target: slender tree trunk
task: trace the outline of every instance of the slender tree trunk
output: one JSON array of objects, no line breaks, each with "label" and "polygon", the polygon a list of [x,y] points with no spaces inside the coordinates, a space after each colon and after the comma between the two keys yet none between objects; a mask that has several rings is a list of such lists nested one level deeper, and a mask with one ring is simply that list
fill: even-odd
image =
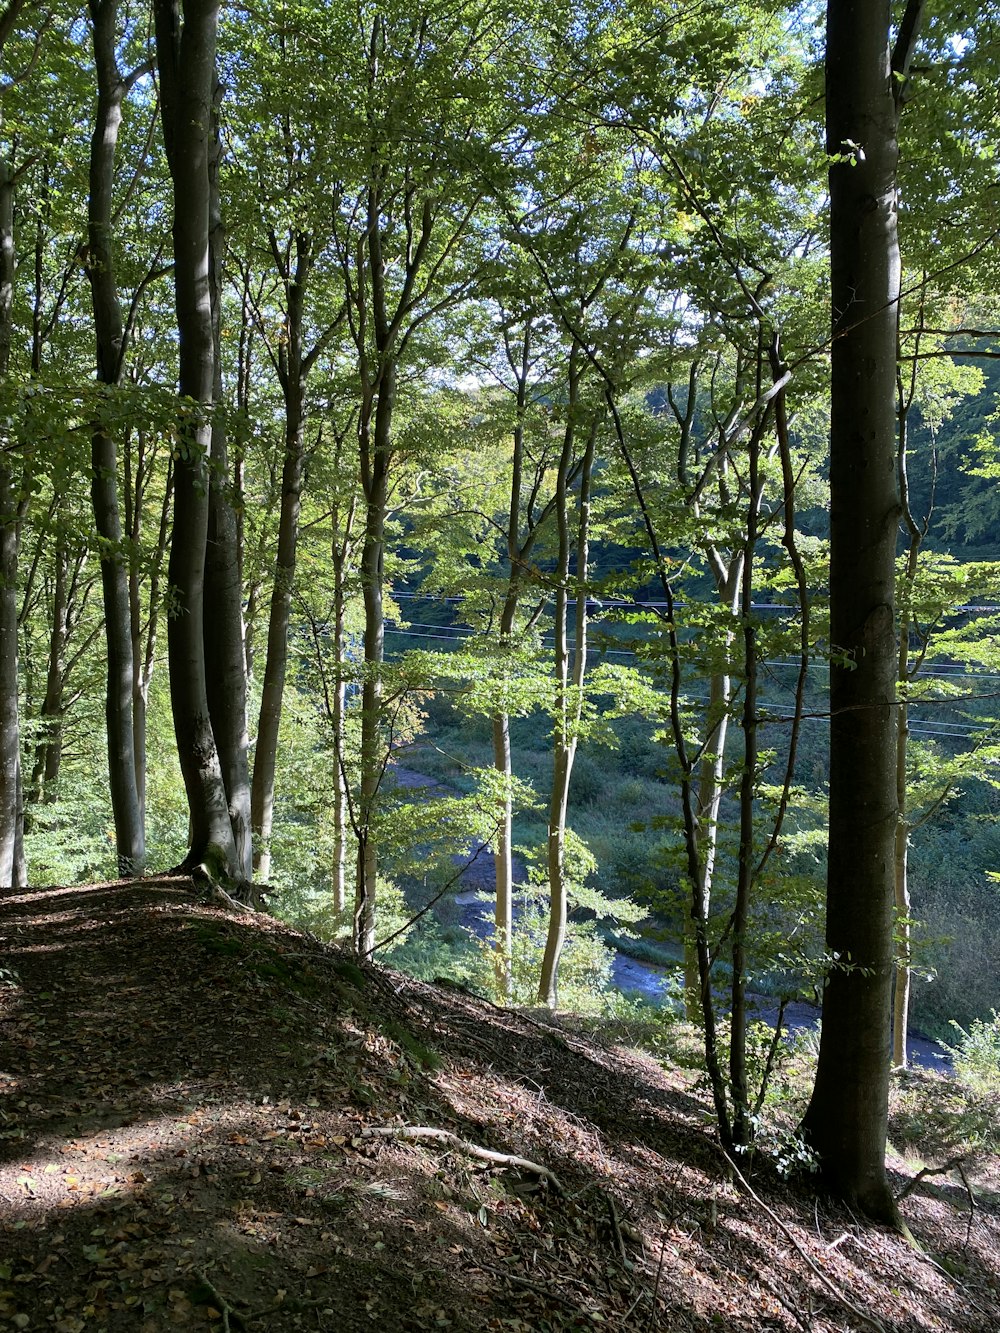
[{"label": "slender tree trunk", "polygon": [[67,645],[69,636],[68,605],[69,558],[64,539],[58,535],[52,560],[54,564],[45,693],[37,717],[38,732],[35,747],[35,753],[27,795],[27,805],[32,806],[40,802],[51,803],[56,799],[55,784],[57,780],[61,758],[64,709],[63,698]]},{"label": "slender tree trunk", "polygon": [[285,284],[287,309],[283,342],[278,354],[285,409],[285,432],[277,552],[268,623],[267,646],[254,761],[251,811],[255,843],[255,870],[266,881],[270,873],[270,841],[273,818],[274,790],[278,739],[287,666],[289,627],[294,586],[305,461],[305,418],[302,344],[304,284],[310,266],[310,243],[307,235],[296,236],[298,259],[296,271]]},{"label": "slender tree trunk", "polygon": [[[127,566],[122,547],[122,531],[119,504],[117,447],[112,433],[98,419],[91,434],[92,466],[91,494],[99,545],[107,654],[106,713],[109,773],[119,873],[126,877],[141,871],[145,858],[144,813],[137,780],[133,703],[134,665]],[[91,289],[95,329],[98,383],[109,386],[117,385],[122,368],[124,331],[111,242],[115,159],[125,85],[117,66],[116,51],[118,0],[102,0],[91,5],[98,97],[94,129],[91,141],[87,271]]]},{"label": "slender tree trunk", "polygon": [[896,183],[899,80],[905,76],[920,6],[908,5],[900,32],[907,49],[889,58],[890,6],[885,0],[829,0],[827,14],[827,146],[830,154],[851,157],[831,164],[831,274],[833,325],[831,407],[831,639],[836,655],[831,666],[830,794],[826,940],[834,963],[825,987],[822,1031],[816,1081],[802,1126],[831,1188],[873,1216],[898,1225],[899,1217],[885,1174],[893,953],[894,848],[898,816],[896,789],[896,711],[895,554],[899,501],[896,464],[896,359],[900,282]]},{"label": "slender tree trunk", "polygon": [[[23,832],[23,802],[21,790],[20,757],[17,578],[21,519],[18,489],[6,452],[0,455],[0,888],[21,885],[19,863]],[[11,327],[14,277],[16,265],[14,243],[14,174],[9,162],[0,155],[0,378],[6,379],[9,369],[12,335]]]},{"label": "slender tree trunk", "polygon": [[[356,498],[352,496],[342,529],[339,522],[340,505],[334,503],[332,517],[331,562],[334,574],[333,645],[335,665],[331,720],[334,744],[334,795],[333,818],[332,897],[333,912],[339,921],[343,919],[347,904],[347,846],[350,826],[346,764],[346,678],[345,665],[347,650],[346,620],[347,598],[347,566],[352,543],[357,506]],[[338,439],[337,460],[340,460],[340,443]]]},{"label": "slender tree trunk", "polygon": [[224,247],[218,177],[220,151],[217,108],[222,89],[213,71],[213,112],[209,159],[209,256],[214,367],[209,506],[205,567],[204,632],[208,705],[222,772],[235,848],[235,862],[231,872],[237,880],[247,882],[252,878],[252,854],[246,664],[238,522],[233,501],[225,413],[221,353],[221,327]]},{"label": "slender tree trunk", "polygon": [[909,824],[906,816],[907,804],[907,763],[908,707],[904,698],[899,704],[897,751],[897,797],[899,813],[895,832],[894,855],[894,901],[896,916],[896,966],[893,997],[892,1044],[892,1065],[898,1068],[907,1067],[908,1018],[911,984],[911,932],[910,915],[911,905],[908,878],[908,848]]},{"label": "slender tree trunk", "polygon": [[749,913],[755,877],[755,793],[758,777],[757,702],[757,629],[753,608],[754,563],[759,528],[762,485],[760,478],[760,451],[765,415],[752,432],[749,451],[748,502],[741,585],[740,611],[743,628],[743,704],[741,726],[743,737],[743,762],[739,788],[740,824],[736,893],[732,917],[732,964],[730,1054],[730,1084],[733,1104],[732,1131],[733,1147],[744,1147],[753,1141],[747,1060],[746,980]]},{"label": "slender tree trunk", "polygon": [[[555,625],[556,684],[556,719],[554,731],[554,767],[547,836],[548,871],[550,895],[550,918],[539,983],[538,1002],[554,1009],[558,1004],[558,969],[566,935],[568,908],[568,883],[565,860],[565,838],[569,791],[582,714],[587,646],[586,590],[589,556],[590,489],[597,434],[597,419],[591,424],[580,474],[580,490],[576,550],[576,594],[575,639],[571,669],[567,617],[570,554],[568,481],[575,430],[573,419],[577,406],[576,385],[571,382],[569,408],[570,414],[557,483],[557,520],[560,551],[557,578]],[[571,381],[575,375],[571,364]]]},{"label": "slender tree trunk", "polygon": [[209,515],[211,420],[215,391],[215,354],[210,263],[210,192],[209,169],[218,10],[216,0],[184,0],[183,17],[177,0],[153,0],[164,132],[174,191],[174,271],[179,344],[179,409],[172,540],[168,572],[174,608],[168,622],[168,654],[174,727],[190,813],[190,843],[185,865],[207,862],[211,870],[238,876],[242,869],[230,818],[228,798],[209,710],[205,646],[204,584]]},{"label": "slender tree trunk", "polygon": [[[378,853],[374,826],[378,794],[385,765],[382,731],[382,671],[384,654],[383,571],[385,518],[387,510],[392,418],[395,392],[395,366],[391,361],[382,365],[378,386],[371,441],[364,439],[362,446],[362,476],[365,500],[365,531],[361,565],[361,578],[365,617],[361,734],[361,767],[358,812],[359,839],[353,937],[354,949],[360,954],[369,954],[375,945],[375,912]],[[363,423],[361,429],[366,435],[369,427]]]}]

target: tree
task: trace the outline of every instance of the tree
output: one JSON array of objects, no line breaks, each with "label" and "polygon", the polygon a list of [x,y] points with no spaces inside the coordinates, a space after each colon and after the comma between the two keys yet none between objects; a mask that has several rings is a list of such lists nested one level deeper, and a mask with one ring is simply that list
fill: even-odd
[{"label": "tree", "polygon": [[[135,669],[128,577],[123,546],[119,500],[117,446],[112,430],[97,420],[92,435],[92,502],[99,543],[107,653],[106,714],[109,770],[119,872],[125,876],[141,871],[145,857],[145,841],[133,709]],[[92,294],[98,382],[111,389],[120,381],[126,350],[126,337],[113,254],[113,193],[117,142],[123,101],[130,87],[150,69],[142,64],[125,76],[118,68],[118,0],[91,0],[90,9],[97,88],[97,104],[90,153],[89,206],[86,268]]]},{"label": "tree", "polygon": [[832,334],[831,427],[831,637],[837,656],[831,664],[830,789],[826,939],[833,964],[824,990],[823,1021],[816,1082],[802,1125],[830,1187],[874,1217],[898,1224],[898,1213],[885,1174],[893,949],[894,848],[898,815],[896,795],[896,690],[895,561],[899,500],[896,465],[896,365],[901,269],[897,230],[897,137],[902,95],[923,6],[921,0],[908,1],[894,49],[890,49],[891,5],[860,0],[829,0],[827,12],[827,150],[830,157],[830,206]]},{"label": "tree", "polygon": [[172,606],[167,628],[173,720],[191,818],[190,845],[184,865],[208,864],[210,871],[241,878],[242,863],[230,815],[229,801],[209,706],[204,619],[206,546],[209,528],[213,414],[217,389],[217,342],[214,327],[210,226],[212,209],[211,160],[214,116],[217,4],[207,0],[157,0],[154,8],[165,147],[174,189],[174,278],[179,347],[179,402],[176,430],[174,508],[169,572]]}]

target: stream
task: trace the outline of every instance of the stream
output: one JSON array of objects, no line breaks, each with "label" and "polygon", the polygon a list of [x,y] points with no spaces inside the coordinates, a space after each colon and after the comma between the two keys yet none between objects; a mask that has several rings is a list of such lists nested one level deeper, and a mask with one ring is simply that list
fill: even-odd
[{"label": "stream", "polygon": [[[482,849],[472,859],[460,876],[453,901],[460,911],[460,924],[482,939],[491,933],[493,924],[488,905],[481,895],[495,895],[495,879],[492,857]],[[616,988],[625,994],[640,994],[651,1001],[659,998],[668,969],[640,961],[620,951],[615,951],[612,967],[612,979]],[[940,1044],[911,1029],[908,1042],[908,1052],[911,1065],[936,1072],[948,1073],[951,1069],[951,1058]],[[444,794],[448,789],[424,774],[393,764],[392,773],[397,785],[419,798],[431,794]],[[785,1027],[789,1033],[818,1029],[821,1015],[820,1007],[804,1002],[796,1001],[786,1005],[784,1016]],[[777,1021],[779,1003],[773,996],[753,995],[748,997],[753,1009],[752,1017],[763,1020],[774,1026]],[[515,878],[524,878],[524,866],[515,868]],[[456,858],[456,864],[461,864],[464,858]]]}]

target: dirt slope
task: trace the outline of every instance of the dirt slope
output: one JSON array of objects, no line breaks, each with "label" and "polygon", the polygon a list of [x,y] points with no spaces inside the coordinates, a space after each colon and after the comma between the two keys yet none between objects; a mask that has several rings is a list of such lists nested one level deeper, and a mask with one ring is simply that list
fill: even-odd
[{"label": "dirt slope", "polygon": [[[758,1174],[752,1197],[738,1185],[714,1143],[705,1105],[681,1080],[632,1055],[602,1049],[581,1036],[374,968],[358,969],[346,956],[263,918],[234,917],[201,904],[187,880],[159,880],[7,895],[0,914],[0,1328],[148,1333],[175,1328],[283,1330],[626,1330],[943,1329],[993,1333],[1000,1325],[1000,1200],[982,1191],[971,1224],[964,1192],[939,1178],[906,1199],[906,1218],[942,1267],[847,1213]],[[523,1164],[483,1159],[449,1137],[402,1138],[403,1126],[443,1131],[472,1147],[529,1160]]]}]

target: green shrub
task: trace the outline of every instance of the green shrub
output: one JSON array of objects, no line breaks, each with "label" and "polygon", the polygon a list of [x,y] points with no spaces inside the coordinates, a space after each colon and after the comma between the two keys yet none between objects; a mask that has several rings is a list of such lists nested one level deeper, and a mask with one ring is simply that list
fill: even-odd
[{"label": "green shrub", "polygon": [[958,1035],[956,1046],[945,1046],[952,1058],[956,1076],[975,1093],[995,1093],[1000,1095],[1000,1014],[993,1008],[989,1019],[974,1019],[966,1029],[953,1019],[950,1025]]}]

